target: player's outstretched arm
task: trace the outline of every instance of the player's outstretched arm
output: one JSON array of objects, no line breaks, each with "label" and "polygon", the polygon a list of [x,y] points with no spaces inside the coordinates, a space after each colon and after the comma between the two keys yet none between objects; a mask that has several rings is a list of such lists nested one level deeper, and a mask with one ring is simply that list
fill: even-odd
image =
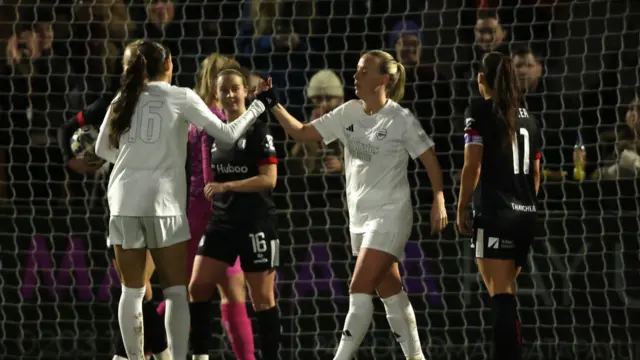
[{"label": "player's outstretched arm", "polygon": [[103,159],[112,163],[115,163],[118,155],[118,150],[112,147],[109,142],[109,128],[111,113],[112,106],[109,106],[102,123],[100,129],[96,142],[95,151],[96,155]]},{"label": "player's outstretched arm", "polygon": [[266,81],[262,82],[256,92],[256,98],[268,104],[271,111],[288,135],[298,142],[320,142],[323,138],[319,131],[312,124],[303,124],[294,117],[281,105],[277,101],[273,92],[272,79],[270,78]]},{"label": "player's outstretched arm", "polygon": [[225,123],[212,113],[202,99],[194,92],[190,89],[185,88],[186,94],[186,101],[182,113],[183,117],[215,138],[218,143],[234,144],[248,129],[265,110],[266,108],[262,101],[254,101],[244,114],[230,124]]},{"label": "player's outstretched arm", "polygon": [[323,140],[323,138],[318,130],[311,124],[303,124],[291,115],[282,105],[278,104],[272,108],[272,112],[287,134],[297,141],[302,142],[318,142]]}]

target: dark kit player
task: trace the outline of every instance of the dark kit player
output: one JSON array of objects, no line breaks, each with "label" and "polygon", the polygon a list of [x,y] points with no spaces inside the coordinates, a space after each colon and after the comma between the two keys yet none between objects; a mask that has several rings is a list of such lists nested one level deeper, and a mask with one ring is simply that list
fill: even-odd
[{"label": "dark kit player", "polygon": [[[205,197],[213,202],[213,215],[199,246],[189,287],[191,302],[191,341],[194,354],[207,354],[211,330],[211,305],[209,301],[216,284],[225,281],[228,267],[234,265],[238,256],[245,275],[259,327],[262,358],[266,360],[278,360],[281,327],[274,294],[275,268],[278,264],[279,254],[279,244],[272,190],[277,182],[277,159],[272,137],[265,122],[259,121],[232,147],[222,147],[215,139],[211,147],[211,165],[215,181],[205,185]],[[225,69],[218,74],[216,81],[218,97],[227,119],[232,122],[246,111],[245,100],[248,94],[247,76],[237,69]],[[270,90],[257,95],[258,100],[263,96],[270,96],[270,104],[276,104]]]},{"label": "dark kit player", "polygon": [[[479,270],[491,297],[494,320],[493,327],[493,359],[522,360],[520,327],[515,296],[516,279],[527,258],[534,237],[537,218],[536,199],[540,181],[540,165],[541,135],[535,120],[521,104],[516,75],[510,58],[494,51],[483,58],[481,71],[478,76],[479,89],[484,99],[473,102],[466,113],[464,164],[462,172],[458,209],[458,229],[464,234],[471,235]],[[474,219],[470,223],[468,206],[473,197]]]}]

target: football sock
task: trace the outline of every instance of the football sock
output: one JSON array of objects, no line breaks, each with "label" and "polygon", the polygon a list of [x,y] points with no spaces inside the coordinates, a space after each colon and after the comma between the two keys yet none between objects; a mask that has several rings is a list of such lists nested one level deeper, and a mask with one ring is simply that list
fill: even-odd
[{"label": "football sock", "polygon": [[123,285],[119,303],[118,314],[119,324],[123,342],[129,360],[143,360],[145,356],[144,349],[144,323],[142,311],[142,304],[145,294],[145,287],[139,288],[129,288]]},{"label": "football sock", "polygon": [[143,302],[142,312],[143,310],[144,328],[146,329],[145,340],[145,348],[147,348],[154,354],[162,354],[168,347],[166,336],[166,332],[163,319],[156,311],[156,307],[153,301],[149,301],[144,303]]},{"label": "football sock", "polygon": [[372,296],[368,294],[359,294],[350,294],[349,305],[349,310],[345,321],[339,346],[333,360],[351,360],[364,338],[372,320],[374,306],[373,305]]},{"label": "football sock", "polygon": [[389,325],[401,347],[406,359],[413,360],[424,360],[425,358],[422,352],[414,311],[407,295],[406,292],[402,291],[399,293],[387,298],[383,298],[382,301],[385,307],[386,314]]},{"label": "football sock", "polygon": [[209,344],[211,339],[212,327],[211,321],[212,317],[212,305],[209,301],[202,302],[190,302],[191,330],[191,345],[192,353],[194,356],[194,360],[196,355],[208,355],[209,351]]},{"label": "football sock", "polygon": [[493,359],[498,360],[522,360],[520,330],[520,326],[517,311],[517,302],[514,295],[504,293],[502,294],[497,294],[492,297],[493,315],[494,319],[493,326]]},{"label": "football sock", "polygon": [[[115,355],[118,357],[125,359],[127,358],[126,349],[125,350],[123,339],[121,333],[118,333],[117,336],[115,347]],[[115,360],[115,356],[114,359]]]},{"label": "football sock", "polygon": [[165,325],[168,336],[168,343],[173,359],[186,359],[189,348],[189,335],[190,323],[189,304],[187,298],[187,288],[183,285],[166,288],[163,291],[166,301]]},{"label": "football sock", "polygon": [[277,306],[275,306],[267,310],[261,311],[255,313],[259,326],[259,334],[261,342],[261,347],[262,359],[267,360],[279,360],[280,341],[281,332],[280,315]]},{"label": "football sock", "polygon": [[254,349],[254,342],[251,321],[248,316],[245,303],[227,303],[221,305],[221,316],[222,322],[235,354],[238,360],[255,360]]}]

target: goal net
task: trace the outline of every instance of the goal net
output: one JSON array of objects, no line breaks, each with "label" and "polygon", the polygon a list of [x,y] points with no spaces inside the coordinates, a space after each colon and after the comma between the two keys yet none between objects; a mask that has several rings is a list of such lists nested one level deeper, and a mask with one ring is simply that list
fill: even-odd
[{"label": "goal net", "polygon": [[[526,359],[638,359],[640,355],[640,302],[638,200],[638,142],[633,129],[640,129],[637,102],[640,5],[637,1],[451,0],[412,1],[272,0],[197,2],[98,0],[85,2],[24,0],[0,4],[1,43],[6,49],[0,63],[0,178],[0,358],[5,359],[110,359],[117,323],[118,278],[106,255],[105,226],[108,216],[104,197],[105,175],[80,175],[63,164],[56,137],[57,128],[88,104],[105,95],[118,76],[119,58],[126,41],[140,37],[163,38],[173,49],[177,85],[192,87],[200,60],[214,51],[229,55],[254,72],[273,77],[281,102],[297,117],[308,120],[340,102],[354,98],[353,77],[362,50],[386,49],[408,68],[404,105],[413,111],[433,138],[444,173],[446,199],[451,223],[441,235],[430,235],[431,189],[424,169],[411,162],[409,174],[415,206],[414,225],[402,267],[425,353],[428,359],[485,359],[490,350],[491,302],[478,275],[469,239],[456,233],[454,223],[462,149],[463,112],[469,97],[477,95],[477,61],[484,50],[510,51],[527,93],[527,106],[543,127],[545,176],[541,185],[539,230],[529,262],[518,279],[519,306]],[[283,331],[283,359],[332,359],[348,307],[348,287],[354,263],[350,253],[339,147],[316,145],[298,146],[271,122],[280,161],[276,192],[282,249],[277,288]],[[358,359],[403,359],[402,353],[386,321],[383,306],[377,299],[374,322],[358,354]],[[233,359],[225,334],[219,326],[212,335],[212,359]],[[322,69],[333,70],[344,85],[337,84],[331,75],[313,76]],[[497,4],[497,11],[478,11]]]}]

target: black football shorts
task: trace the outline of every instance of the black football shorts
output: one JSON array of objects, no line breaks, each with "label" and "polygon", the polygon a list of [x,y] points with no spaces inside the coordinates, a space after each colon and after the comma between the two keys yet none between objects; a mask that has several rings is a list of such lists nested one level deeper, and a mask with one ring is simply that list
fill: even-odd
[{"label": "black football shorts", "polygon": [[475,249],[475,258],[482,258],[508,260],[514,260],[517,268],[526,265],[528,257],[535,235],[536,219],[531,217],[524,218],[519,221],[509,221],[489,219],[478,216],[473,219],[473,234],[471,247]]},{"label": "black football shorts", "polygon": [[240,256],[241,266],[244,272],[263,272],[276,268],[279,264],[279,242],[276,221],[275,217],[268,217],[263,219],[255,220],[240,224],[212,219],[209,224],[200,242],[197,254],[225,262],[232,266]]}]

